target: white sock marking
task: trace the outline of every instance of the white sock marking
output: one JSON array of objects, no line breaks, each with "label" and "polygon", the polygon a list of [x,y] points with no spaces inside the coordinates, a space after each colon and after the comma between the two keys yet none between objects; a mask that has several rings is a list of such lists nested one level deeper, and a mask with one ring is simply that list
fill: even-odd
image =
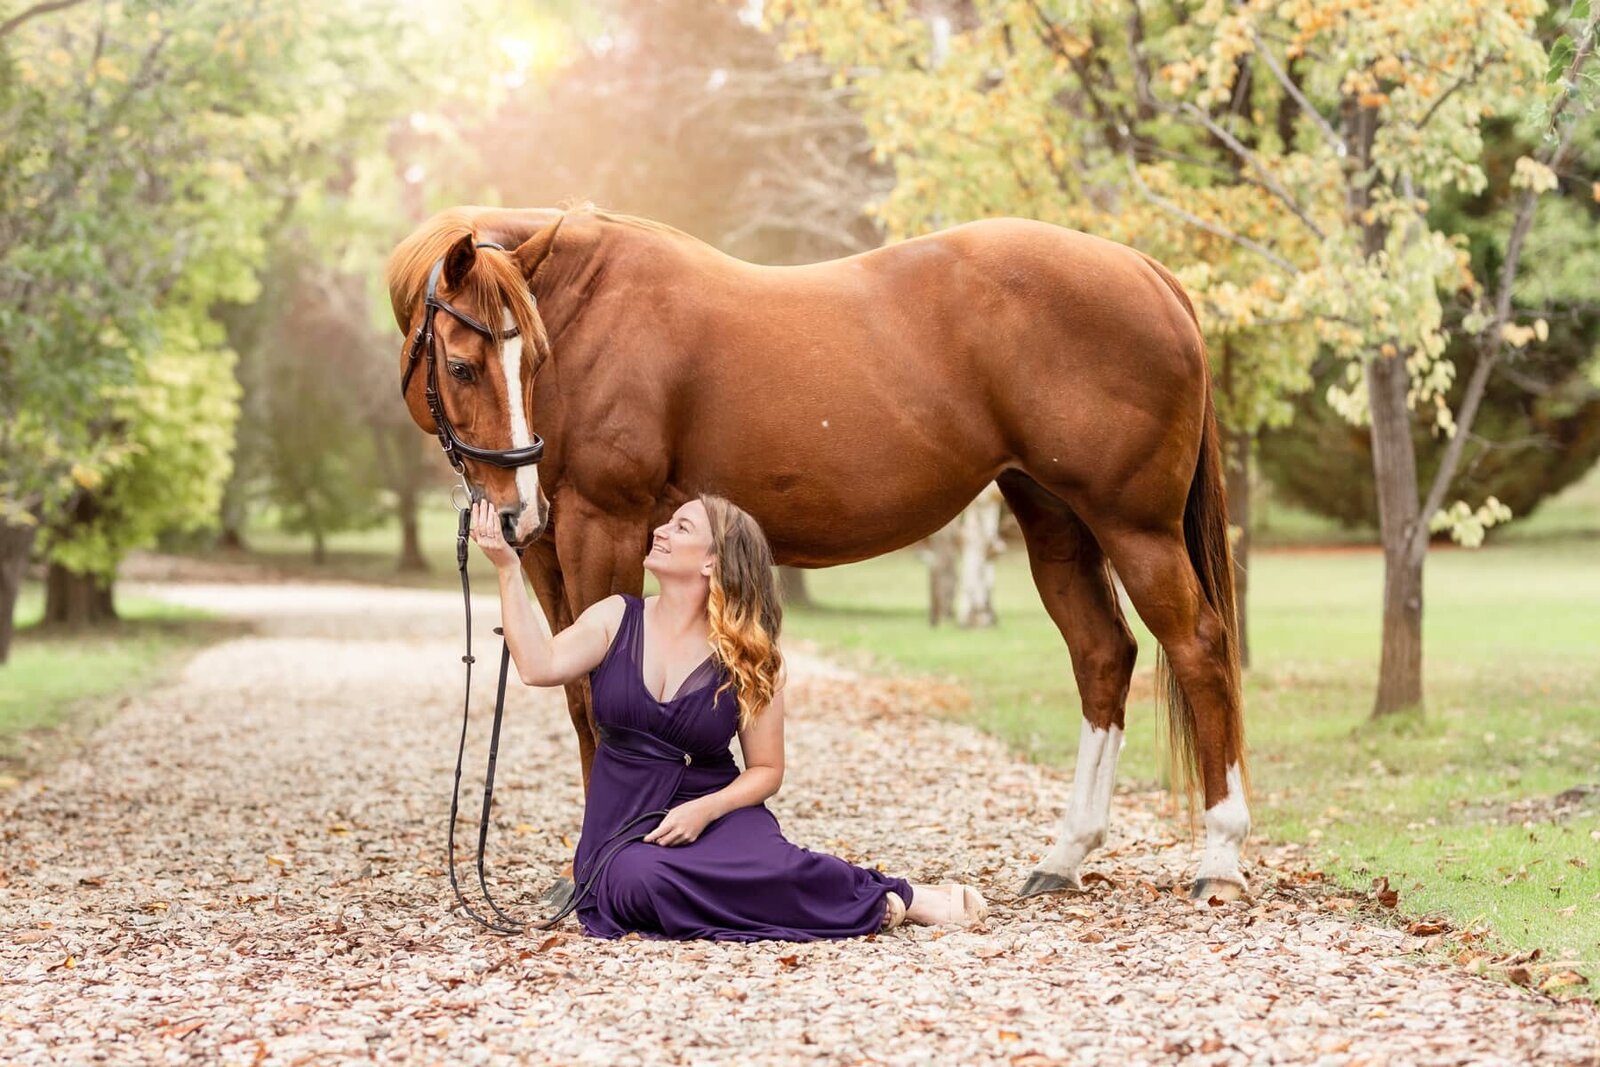
[{"label": "white sock marking", "polygon": [[1229,766],[1226,777],[1227,793],[1220,801],[1205,811],[1206,842],[1198,873],[1198,879],[1213,878],[1245,885],[1239,865],[1241,847],[1249,831],[1250,821],[1238,764]]},{"label": "white sock marking", "polygon": [[1085,719],[1082,725],[1071,799],[1063,818],[1055,847],[1039,866],[1040,870],[1065,876],[1075,885],[1079,883],[1079,867],[1087,854],[1104,843],[1107,831],[1117,763],[1124,740],[1123,730],[1115,725],[1107,729],[1095,728]]}]

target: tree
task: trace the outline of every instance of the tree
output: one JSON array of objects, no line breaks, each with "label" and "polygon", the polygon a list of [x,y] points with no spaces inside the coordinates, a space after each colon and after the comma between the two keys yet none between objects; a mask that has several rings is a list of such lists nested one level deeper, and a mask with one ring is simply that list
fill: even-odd
[{"label": "tree", "polygon": [[[1329,390],[1329,398],[1347,419],[1370,422],[1385,570],[1382,659],[1374,715],[1421,707],[1422,571],[1430,530],[1449,529],[1466,544],[1481,540],[1483,528],[1510,516],[1496,498],[1444,508],[1492,371],[1506,354],[1548,334],[1545,322],[1517,323],[1512,299],[1541,192],[1557,188],[1592,93],[1593,78],[1584,70],[1594,46],[1595,21],[1583,0],[1571,13],[1579,44],[1562,36],[1547,59],[1536,21],[1541,4],[1478,3],[1467,12],[1406,4],[1245,4],[1226,14],[1208,9],[1199,21],[1215,28],[1210,52],[1166,68],[1177,89],[1191,85],[1199,100],[1238,91],[1239,56],[1254,55],[1301,109],[1294,149],[1273,160],[1240,144],[1234,153],[1275,188],[1288,213],[1323,241],[1317,268],[1296,278],[1324,344],[1347,363],[1353,388]],[[1474,275],[1460,238],[1441,229],[1427,199],[1453,189],[1476,195],[1487,189],[1481,122],[1486,114],[1523,112],[1546,133],[1537,152],[1519,159],[1508,180],[1514,202],[1503,256],[1487,284]],[[1424,497],[1420,491],[1411,428],[1415,406],[1449,439]],[[1474,365],[1456,409],[1445,400],[1456,371],[1447,344],[1457,334],[1467,343]],[[1549,69],[1556,92],[1526,108],[1526,89]],[[1224,143],[1238,144],[1228,126],[1205,123]],[[1448,313],[1440,288],[1460,298],[1454,315]]]},{"label": "tree", "polygon": [[[0,518],[12,556],[0,573],[19,574],[42,527],[41,550],[57,564],[48,616],[82,618],[71,604],[109,609],[108,581],[121,554],[165,521],[182,523],[214,506],[213,487],[227,472],[226,456],[210,446],[231,424],[234,398],[220,382],[230,356],[204,321],[210,302],[223,298],[248,299],[259,203],[244,178],[251,163],[280,149],[272,123],[254,121],[278,85],[267,74],[292,10],[278,10],[242,22],[230,4],[202,2],[179,7],[137,2],[120,5],[36,5],[5,23],[0,51]],[[0,615],[12,613],[16,584],[0,582]],[[89,581],[96,590],[72,592],[73,581]]]},{"label": "tree", "polygon": [[[1018,214],[1075,227],[1134,245],[1172,266],[1193,297],[1212,357],[1218,413],[1230,441],[1230,507],[1239,515],[1248,515],[1246,466],[1256,431],[1291,417],[1290,398],[1307,387],[1314,348],[1305,311],[1285,283],[1281,263],[1315,256],[1315,241],[1291,234],[1273,260],[1263,261],[1245,235],[1267,228],[1276,209],[1273,195],[1208,131],[1175,121],[1153,94],[1153,68],[1191,19],[1184,4],[1152,14],[1134,3],[1056,4],[986,0],[960,5],[787,0],[768,6],[768,16],[783,27],[788,51],[821,55],[854,88],[878,157],[893,164],[897,180],[887,197],[871,209],[895,239],[988,214]],[[1261,138],[1275,139],[1281,105],[1263,101]],[[1210,105],[1207,114],[1241,109],[1248,100],[1227,98]],[[1241,543],[1235,555],[1243,579],[1248,545]]]},{"label": "tree", "polygon": [[[1281,412],[1289,394],[1304,383],[1311,344],[1284,345],[1286,324],[1296,324],[1347,366],[1347,384],[1327,395],[1346,418],[1370,422],[1386,557],[1383,651],[1375,714],[1421,704],[1421,569],[1430,527],[1451,528],[1469,543],[1506,514],[1497,500],[1445,507],[1489,375],[1505,356],[1546,335],[1545,324],[1517,321],[1511,299],[1540,193],[1557,188],[1591,104],[1594,21],[1584,0],[1569,11],[1573,32],[1544,52],[1536,2],[1474,2],[1465,9],[1360,0],[1176,4],[1160,9],[1037,0],[974,2],[937,78],[915,59],[923,29],[903,19],[909,5],[794,1],[777,13],[802,16],[788,27],[791,41],[864,73],[874,139],[895,158],[899,181],[885,208],[903,226],[1017,209],[1126,240],[1170,261],[1196,296],[1213,354],[1254,357],[1261,365],[1218,368],[1220,406],[1233,407],[1228,384],[1248,384],[1262,406]],[[1472,274],[1463,235],[1446,232],[1430,214],[1429,198],[1453,189],[1479,196],[1488,185],[1480,123],[1496,114],[1527,121],[1541,147],[1500,178],[1514,201],[1502,257],[1487,284]],[[1419,490],[1409,430],[1414,407],[1450,438],[1425,497]],[[1456,374],[1446,346],[1454,333],[1469,340],[1474,365],[1456,410],[1444,398]],[[1227,417],[1232,434],[1248,428],[1249,402]],[[1554,92],[1529,95],[1548,68]]]}]

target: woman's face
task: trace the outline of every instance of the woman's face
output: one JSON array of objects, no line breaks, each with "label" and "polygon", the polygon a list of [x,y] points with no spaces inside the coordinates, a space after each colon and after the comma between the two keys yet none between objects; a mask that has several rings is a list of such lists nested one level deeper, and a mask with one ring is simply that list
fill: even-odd
[{"label": "woman's face", "polygon": [[682,504],[669,520],[654,530],[650,549],[644,560],[644,567],[661,578],[694,575],[710,576],[712,566],[712,537],[709,518],[703,504],[696,498]]}]

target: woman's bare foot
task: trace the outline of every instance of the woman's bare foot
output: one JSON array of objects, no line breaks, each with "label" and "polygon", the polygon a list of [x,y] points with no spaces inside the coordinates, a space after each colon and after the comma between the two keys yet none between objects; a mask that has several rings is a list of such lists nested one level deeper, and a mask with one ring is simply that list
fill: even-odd
[{"label": "woman's bare foot", "polygon": [[987,914],[987,904],[975,888],[958,884],[924,885],[912,883],[912,901],[905,915],[906,921],[927,925],[970,925],[981,920]]},{"label": "woman's bare foot", "polygon": [[904,920],[907,914],[907,907],[899,894],[891,891],[885,894],[885,916],[879,931],[885,931],[895,929]]}]

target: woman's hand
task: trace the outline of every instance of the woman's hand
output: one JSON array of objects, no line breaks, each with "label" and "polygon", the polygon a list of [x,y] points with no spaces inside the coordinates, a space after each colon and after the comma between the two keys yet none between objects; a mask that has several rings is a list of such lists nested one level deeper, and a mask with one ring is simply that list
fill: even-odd
[{"label": "woman's hand", "polygon": [[486,497],[473,503],[470,529],[474,540],[497,570],[513,569],[519,566],[519,557],[503,538],[500,518],[493,505]]},{"label": "woman's hand", "polygon": [[698,800],[691,800],[672,808],[652,831],[644,837],[644,841],[669,846],[691,843],[696,840],[712,819],[712,812]]}]

